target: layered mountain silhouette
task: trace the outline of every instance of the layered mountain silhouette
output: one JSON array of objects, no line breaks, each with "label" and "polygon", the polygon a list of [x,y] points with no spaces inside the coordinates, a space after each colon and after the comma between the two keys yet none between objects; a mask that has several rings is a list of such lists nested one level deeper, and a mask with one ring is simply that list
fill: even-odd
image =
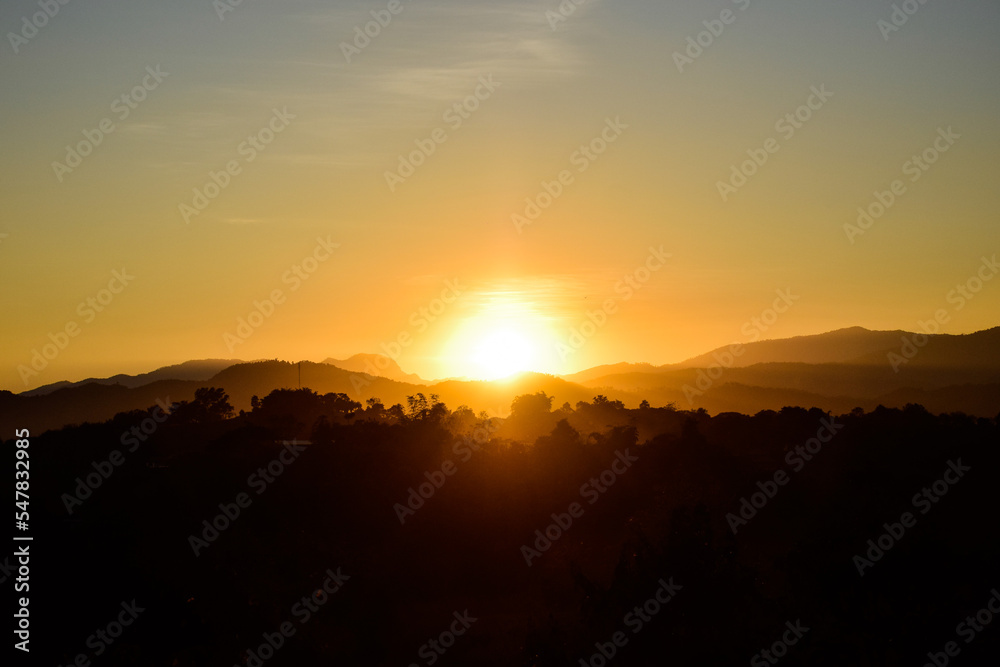
[{"label": "layered mountain silhouette", "polygon": [[331,365],[347,371],[379,376],[401,382],[406,382],[414,384],[427,384],[418,374],[405,373],[400,367],[396,361],[385,355],[379,354],[355,354],[347,359],[339,360],[332,358],[325,359],[322,363]]},{"label": "layered mountain silhouette", "polygon": [[133,376],[124,374],[120,374],[107,378],[91,378],[76,382],[63,381],[41,386],[34,389],[23,392],[22,396],[35,396],[49,394],[57,390],[91,384],[114,385],[120,385],[131,388],[143,386],[159,380],[191,380],[195,381],[208,380],[222,370],[242,361],[238,360],[209,359],[207,360],[194,360],[174,365],[163,367],[153,371]]},{"label": "layered mountain silhouette", "polygon": [[359,354],[344,360],[328,359],[322,363],[278,361],[236,362],[221,360],[192,361],[139,375],[54,384],[19,394],[0,392],[0,429],[29,428],[34,432],[90,421],[104,421],[123,411],[146,408],[157,402],[191,401],[197,388],[224,387],[236,409],[249,410],[252,396],[264,397],[275,389],[299,387],[307,387],[322,394],[339,392],[358,402],[377,397],[388,407],[418,393],[435,394],[452,408],[462,405],[503,417],[516,396],[542,391],[553,397],[555,406],[587,401],[600,394],[634,408],[644,399],[654,406],[673,404],[680,409],[703,408],[711,413],[736,412],[748,414],[794,406],[844,413],[856,408],[900,407],[917,402],[933,413],[961,412],[990,419],[1000,413],[1000,327],[967,335],[926,336],[900,331],[872,331],[856,327],[817,335],[753,342],[738,348],[726,346],[675,365],[625,364],[598,367],[563,377],[531,373],[493,382],[450,380],[431,382],[403,371],[395,361],[381,355]]},{"label": "layered mountain silhouette", "polygon": [[[870,365],[881,366],[890,363],[888,357],[890,353],[900,354],[906,338],[920,351],[906,365],[910,367],[946,366],[969,368],[985,367],[1000,369],[1000,327],[966,335],[945,335],[927,336],[928,344],[919,348],[923,335],[902,331],[871,331],[858,326],[821,334],[755,342],[744,345],[744,352],[735,358],[734,367],[744,367],[762,363],[792,362],[814,364],[839,363],[854,365]],[[729,348],[724,347],[680,363],[680,367],[704,367],[717,362],[717,356]]]}]

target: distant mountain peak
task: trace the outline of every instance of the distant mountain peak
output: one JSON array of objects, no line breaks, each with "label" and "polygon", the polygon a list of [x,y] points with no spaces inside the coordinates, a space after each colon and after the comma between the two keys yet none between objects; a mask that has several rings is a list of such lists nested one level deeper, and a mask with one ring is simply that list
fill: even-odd
[{"label": "distant mountain peak", "polygon": [[[852,326],[834,330],[827,333],[832,334],[841,334],[846,333],[859,334],[872,333],[875,331],[859,326]],[[820,335],[825,335],[823,334],[817,334]]]},{"label": "distant mountain peak", "polygon": [[374,353],[360,353],[343,360],[328,358],[321,363],[334,366],[343,370],[356,373],[363,373],[401,382],[417,384],[427,384],[427,382],[418,375],[405,373],[395,360],[383,354]]}]

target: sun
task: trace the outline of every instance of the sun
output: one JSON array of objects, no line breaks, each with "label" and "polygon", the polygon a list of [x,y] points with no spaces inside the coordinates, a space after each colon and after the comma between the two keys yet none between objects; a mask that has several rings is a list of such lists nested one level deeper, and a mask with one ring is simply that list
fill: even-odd
[{"label": "sun", "polygon": [[515,329],[505,328],[488,334],[475,346],[472,359],[479,372],[476,374],[485,379],[496,379],[537,368],[539,364],[539,351],[530,339]]},{"label": "sun", "polygon": [[527,371],[554,374],[561,372],[562,364],[557,353],[557,337],[549,314],[524,294],[510,290],[489,292],[469,299],[473,304],[452,325],[451,335],[446,339],[440,357],[447,376],[484,380],[496,380]]}]

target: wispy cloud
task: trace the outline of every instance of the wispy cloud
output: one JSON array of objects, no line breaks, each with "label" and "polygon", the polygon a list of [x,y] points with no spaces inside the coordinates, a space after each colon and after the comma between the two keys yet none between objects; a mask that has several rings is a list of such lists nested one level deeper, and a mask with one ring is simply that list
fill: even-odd
[{"label": "wispy cloud", "polygon": [[[287,107],[297,115],[295,135],[311,138],[305,145],[285,145],[266,156],[290,164],[338,167],[379,166],[386,162],[385,152],[377,148],[387,134],[431,123],[453,104],[473,93],[480,77],[491,75],[509,91],[528,92],[539,86],[552,86],[585,72],[587,63],[577,32],[552,29],[545,16],[546,5],[533,2],[468,3],[463,2],[405,3],[405,9],[350,63],[346,63],[339,44],[354,40],[354,27],[372,21],[368,5],[324,7],[281,17],[302,30],[303,51],[292,56],[269,58],[266,50],[245,64],[254,75],[224,82],[204,79],[188,87],[188,99],[201,101],[200,108],[189,104],[180,109],[166,109],[131,131],[144,134],[160,134],[182,144],[196,145],[207,162],[228,157],[240,132],[253,130],[258,118],[263,122],[272,106]],[[584,25],[583,6],[572,18],[575,27]]]}]

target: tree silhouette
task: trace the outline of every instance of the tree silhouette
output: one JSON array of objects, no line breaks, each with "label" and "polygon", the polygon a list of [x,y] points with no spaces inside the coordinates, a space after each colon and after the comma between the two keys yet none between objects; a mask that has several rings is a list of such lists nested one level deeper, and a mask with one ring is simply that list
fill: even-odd
[{"label": "tree silhouette", "polygon": [[206,423],[222,421],[230,418],[234,415],[235,409],[229,402],[229,397],[224,389],[213,387],[209,388],[203,387],[195,391],[194,400],[190,402],[184,401],[178,404],[172,414],[175,423]]},{"label": "tree silhouette", "polygon": [[407,396],[408,416],[412,418],[420,418],[428,409],[428,403],[427,399],[423,393],[418,393],[414,396]]},{"label": "tree silhouette", "polygon": [[528,394],[519,396],[513,399],[511,406],[511,417],[517,418],[532,419],[542,415],[547,415],[551,410],[553,398],[543,391],[532,394]]}]

